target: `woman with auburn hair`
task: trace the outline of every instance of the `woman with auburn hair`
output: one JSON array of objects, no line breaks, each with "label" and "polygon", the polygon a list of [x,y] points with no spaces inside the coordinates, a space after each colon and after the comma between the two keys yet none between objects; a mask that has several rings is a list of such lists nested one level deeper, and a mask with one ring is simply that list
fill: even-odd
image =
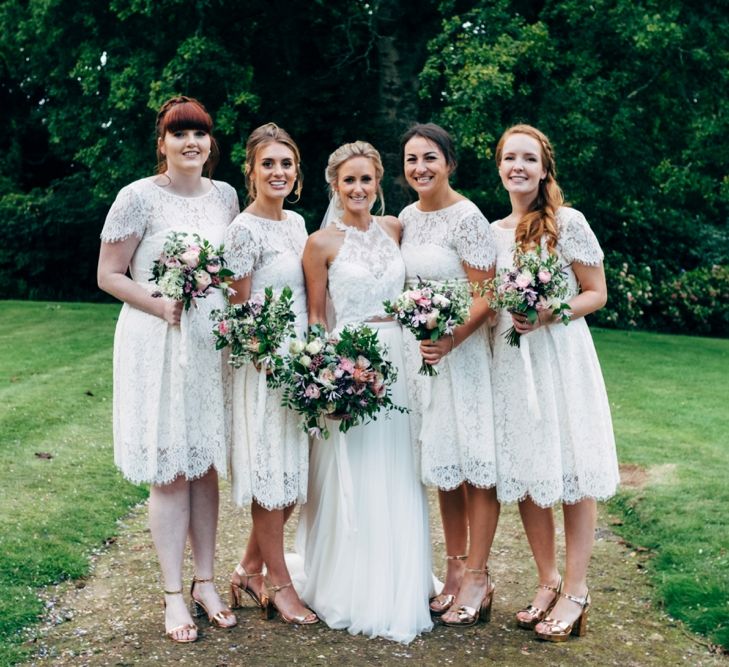
[{"label": "woman with auburn hair", "polygon": [[[584,317],[605,305],[607,295],[601,247],[581,212],[566,206],[557,183],[553,145],[543,133],[530,125],[516,125],[505,131],[496,147],[496,161],[501,180],[510,197],[512,213],[491,225],[497,238],[497,270],[514,268],[514,250],[527,251],[540,246],[560,259],[570,287],[568,326],[561,324],[550,309],[543,309],[533,324],[522,314],[501,312],[493,334],[494,351],[493,382],[498,471],[498,494],[501,502],[518,502],[520,514],[536,564],[539,586],[532,602],[515,616],[519,627],[533,629],[540,640],[565,641],[570,634],[582,636],[586,631],[588,610],[591,602],[586,579],[596,524],[596,501],[614,495],[619,477],[610,410],[599,362]],[[567,556],[562,577],[556,561],[555,532],[552,505],[562,503]],[[512,326],[520,336],[520,347],[511,346],[503,334]]]},{"label": "woman with auburn hair", "polygon": [[[225,475],[227,467],[227,435],[221,355],[216,350],[208,313],[224,304],[221,291],[216,290],[196,302],[197,307],[183,313],[183,302],[157,296],[155,284],[151,282],[153,262],[158,259],[169,232],[196,233],[214,245],[221,244],[227,226],[239,211],[236,192],[229,184],[202,177],[205,170],[209,176],[217,161],[217,148],[212,133],[212,120],[202,104],[191,97],[173,97],[162,106],[157,117],[158,175],[135,181],[121,189],[108,214],[101,235],[102,240],[98,268],[98,287],[124,302],[117,324],[114,342],[114,460],[125,477],[135,483],[150,483],[149,524],[163,574],[166,634],[171,640],[182,643],[195,641],[199,634],[183,599],[181,578],[185,546],[189,534],[195,567],[190,593],[191,605],[196,614],[205,613],[213,624],[227,629],[236,625],[236,617],[222,602],[212,583],[218,511],[218,474]],[[182,339],[180,325],[185,318],[186,344]]]},{"label": "woman with auburn hair", "polygon": [[[447,625],[464,627],[489,620],[494,590],[487,565],[500,511],[496,496],[496,468],[487,319],[492,313],[485,298],[474,295],[469,320],[438,341],[417,341],[412,334],[405,334],[406,352],[409,362],[414,434],[420,454],[422,482],[437,489],[446,544],[446,577],[442,591],[430,601],[430,611]],[[453,189],[449,180],[456,166],[455,151],[451,137],[443,128],[431,123],[414,125],[401,138],[405,179],[418,196],[418,201],[406,207],[400,215],[403,230],[402,250],[409,286],[420,280],[441,281],[479,282],[494,276],[495,246],[491,227],[476,205]],[[436,376],[423,376],[416,371],[422,360],[438,367]]]},{"label": "woman with auburn hair", "polygon": [[[287,623],[312,624],[318,621],[317,616],[302,604],[293,586],[284,558],[284,525],[297,503],[305,503],[308,467],[308,439],[297,414],[283,407],[281,389],[269,390],[261,370],[249,364],[233,371],[232,392],[232,444],[231,467],[233,500],[240,506],[251,506],[253,526],[246,549],[231,578],[231,591],[234,608],[240,607],[243,592],[271,618],[276,610]],[[232,303],[242,303],[254,296],[261,296],[268,286],[278,295],[285,286],[291,288],[297,336],[304,337],[306,330],[306,299],[301,259],[307,235],[303,217],[284,208],[284,200],[296,187],[296,196],[300,196],[302,184],[299,149],[288,133],[273,123],[268,123],[251,132],[246,145],[245,173],[250,203],[228,228],[225,239],[226,259],[234,275]],[[264,564],[268,580],[263,581]]]},{"label": "woman with auburn hair", "polygon": [[[329,440],[314,440],[311,452],[308,499],[302,510],[297,539],[298,550],[304,557],[304,579],[299,590],[303,598],[331,628],[347,628],[350,633],[377,636],[405,643],[432,627],[427,605],[431,579],[428,519],[425,492],[418,478],[407,415],[394,411],[372,422],[351,428],[344,437],[334,426]],[[326,171],[333,211],[331,223],[310,236],[303,254],[310,324],[321,324],[335,334],[347,325],[363,323],[375,330],[389,360],[397,370],[397,380],[391,389],[395,405],[408,405],[400,325],[385,313],[383,303],[400,295],[406,273],[399,249],[400,223],[393,216],[373,216],[371,210],[378,196],[382,200],[381,182],[383,169],[379,153],[367,142],[358,141],[341,146],[330,155]],[[327,314],[327,298],[331,299],[331,314]]]}]

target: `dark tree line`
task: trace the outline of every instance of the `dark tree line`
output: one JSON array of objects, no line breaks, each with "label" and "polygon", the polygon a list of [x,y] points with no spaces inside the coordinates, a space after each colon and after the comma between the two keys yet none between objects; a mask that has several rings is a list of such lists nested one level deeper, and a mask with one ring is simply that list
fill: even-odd
[{"label": "dark tree line", "polygon": [[724,110],[729,78],[729,21],[724,3],[680,0],[441,1],[310,2],[203,0],[47,0],[42,3],[6,0],[1,4],[0,93],[6,128],[0,141],[5,158],[0,168],[1,298],[100,299],[94,280],[98,235],[107,208],[121,185],[154,171],[154,112],[167,96],[182,93],[199,97],[213,113],[223,158],[215,177],[231,182],[245,197],[241,170],[246,134],[257,125],[272,120],[289,130],[302,147],[305,188],[297,207],[314,229],[326,205],[323,172],[327,156],[340,143],[360,138],[373,142],[385,157],[387,209],[395,213],[409,198],[400,180],[398,135],[414,120],[436,120],[452,131],[462,154],[455,185],[479,204],[490,219],[501,217],[507,205],[491,156],[502,129],[517,121],[532,122],[549,134],[557,149],[561,181],[571,202],[587,214],[605,248],[613,301],[602,322],[670,328],[672,319],[710,333],[727,333],[727,308],[727,204],[729,200],[728,117]]}]

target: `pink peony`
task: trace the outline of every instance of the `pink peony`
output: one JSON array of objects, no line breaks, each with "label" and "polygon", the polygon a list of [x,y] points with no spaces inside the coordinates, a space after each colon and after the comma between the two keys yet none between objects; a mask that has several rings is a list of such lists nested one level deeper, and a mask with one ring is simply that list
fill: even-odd
[{"label": "pink peony", "polygon": [[194,268],[198,266],[200,259],[200,250],[199,246],[191,245],[180,257],[181,261],[186,265]]},{"label": "pink peony", "polygon": [[167,257],[164,262],[164,263],[167,268],[179,268],[181,265],[181,263],[177,258],[173,257]]},{"label": "pink peony", "polygon": [[552,275],[550,271],[544,270],[540,270],[538,273],[538,279],[539,279],[541,283],[545,284],[549,282],[552,278]]},{"label": "pink peony", "polygon": [[347,358],[341,358],[338,365],[341,370],[347,373],[352,373],[355,367],[354,363],[351,359]]},{"label": "pink peony", "polygon": [[218,324],[218,332],[222,335],[227,335],[229,332],[229,326],[227,320],[221,320]]},{"label": "pink peony", "polygon": [[518,287],[523,289],[529,287],[532,281],[533,277],[530,272],[525,272],[520,274],[516,277],[515,282]]}]

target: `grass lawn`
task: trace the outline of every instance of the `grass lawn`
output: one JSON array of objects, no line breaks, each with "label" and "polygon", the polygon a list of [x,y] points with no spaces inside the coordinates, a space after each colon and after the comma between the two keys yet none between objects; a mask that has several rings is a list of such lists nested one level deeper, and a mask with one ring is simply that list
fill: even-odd
[{"label": "grass lawn", "polygon": [[[111,439],[111,346],[118,305],[40,303],[0,301],[0,576],[0,664],[12,664],[22,653],[20,629],[34,622],[43,609],[35,593],[41,586],[88,573],[88,555],[116,532],[116,520],[146,495],[146,490],[124,482],[113,466]],[[648,470],[648,483],[640,490],[624,490],[611,507],[625,518],[620,530],[628,541],[652,549],[651,571],[656,585],[656,602],[716,642],[729,647],[729,529],[727,525],[729,453],[729,427],[723,379],[729,367],[729,340],[707,339],[603,330],[594,332],[612,405],[621,462],[638,464]]]},{"label": "grass lawn", "polygon": [[729,649],[729,483],[729,412],[725,382],[729,364],[729,340],[602,330],[594,334],[608,388],[621,464],[636,463],[648,471],[647,485],[637,490],[625,489],[610,505],[624,516],[624,524],[617,529],[631,543],[652,549],[651,569],[659,601],[671,616],[684,620],[691,629],[707,635],[712,641]]},{"label": "grass lawn", "polygon": [[0,555],[0,664],[12,664],[21,653],[19,629],[34,622],[44,609],[35,592],[38,587],[88,573],[88,555],[116,532],[116,521],[147,494],[145,489],[124,482],[114,467],[111,440],[111,347],[118,305],[0,302]]}]

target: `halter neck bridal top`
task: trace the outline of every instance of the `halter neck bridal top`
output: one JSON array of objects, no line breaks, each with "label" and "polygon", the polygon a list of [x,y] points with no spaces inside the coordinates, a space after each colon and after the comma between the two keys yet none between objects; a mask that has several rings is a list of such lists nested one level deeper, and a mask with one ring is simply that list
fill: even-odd
[{"label": "halter neck bridal top", "polygon": [[372,219],[365,232],[336,220],[332,224],[345,233],[344,241],[336,257],[330,265],[328,275],[328,290],[335,314],[337,330],[349,324],[387,316],[383,306],[383,301],[396,299],[402,291],[405,278],[405,266],[399,247],[376,220]]}]

